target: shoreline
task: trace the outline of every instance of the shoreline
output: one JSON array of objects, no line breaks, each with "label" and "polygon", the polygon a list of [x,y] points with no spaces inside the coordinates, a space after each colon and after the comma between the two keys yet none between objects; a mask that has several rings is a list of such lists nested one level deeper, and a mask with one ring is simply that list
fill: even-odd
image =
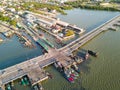
[{"label": "shoreline", "polygon": [[[115,7],[107,7],[100,5],[100,2],[90,4],[92,3],[88,2],[84,2],[78,1],[74,1],[72,2],[66,2],[65,5],[69,5],[73,7],[74,8],[78,8],[92,10],[97,10],[110,11],[119,11],[120,13],[120,9],[119,9]],[[113,4],[115,4],[114,2]]]}]

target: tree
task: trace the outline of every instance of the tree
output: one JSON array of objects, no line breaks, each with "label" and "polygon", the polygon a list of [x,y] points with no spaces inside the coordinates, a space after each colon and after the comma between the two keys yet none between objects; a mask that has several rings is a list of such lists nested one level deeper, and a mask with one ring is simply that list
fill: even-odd
[{"label": "tree", "polygon": [[74,35],[74,31],[72,30],[67,30],[66,34],[65,35],[65,36],[69,36]]}]

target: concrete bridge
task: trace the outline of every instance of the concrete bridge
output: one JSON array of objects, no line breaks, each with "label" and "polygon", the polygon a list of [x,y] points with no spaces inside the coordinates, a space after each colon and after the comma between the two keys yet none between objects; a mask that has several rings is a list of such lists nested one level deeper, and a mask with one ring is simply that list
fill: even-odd
[{"label": "concrete bridge", "polygon": [[[67,45],[66,46],[59,49],[50,48],[48,53],[44,55],[39,56],[26,61],[7,68],[0,71],[0,87],[4,90],[5,90],[4,85],[15,80],[20,78],[25,75],[28,75],[31,81],[35,81],[31,83],[33,84],[39,81],[41,81],[47,78],[47,76],[43,69],[45,67],[49,65],[50,65],[56,61],[56,60],[61,62],[65,67],[71,63],[67,63],[71,61],[72,61],[70,57],[69,56],[72,52],[80,47],[93,38],[97,35],[106,30],[108,30],[108,28],[113,27],[113,24],[115,24],[119,23],[120,17],[120,15],[118,15],[100,26],[96,28],[84,35]],[[33,71],[35,72],[32,72]],[[41,73],[38,73],[39,72]]]},{"label": "concrete bridge", "polygon": [[119,24],[120,16],[120,15],[116,15],[118,16],[114,17],[108,21],[104,23],[98,27],[87,33],[74,41],[59,49],[59,51],[67,53],[71,53],[75,50],[82,46],[83,45],[96,36],[102,32],[105,31],[109,30],[109,28],[117,29],[118,28],[114,26],[114,24],[118,24],[119,26],[120,22]]}]

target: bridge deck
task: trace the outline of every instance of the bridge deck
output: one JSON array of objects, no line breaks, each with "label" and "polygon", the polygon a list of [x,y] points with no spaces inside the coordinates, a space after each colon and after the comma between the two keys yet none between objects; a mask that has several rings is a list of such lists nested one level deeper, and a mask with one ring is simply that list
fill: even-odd
[{"label": "bridge deck", "polygon": [[120,15],[119,15],[115,17],[103,24],[96,28],[84,35],[74,41],[67,45],[62,48],[59,49],[60,51],[70,53],[77,49],[87,42],[93,38],[97,35],[104,31],[110,29],[108,28],[112,28],[116,29],[117,28],[112,26],[115,24],[117,24],[120,18]]}]

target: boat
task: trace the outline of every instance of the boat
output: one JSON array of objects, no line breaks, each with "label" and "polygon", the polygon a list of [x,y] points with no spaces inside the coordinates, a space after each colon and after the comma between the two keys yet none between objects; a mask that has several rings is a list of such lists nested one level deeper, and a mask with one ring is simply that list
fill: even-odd
[{"label": "boat", "polygon": [[[62,74],[65,78],[66,79],[71,83],[74,83],[74,78],[72,74],[70,69],[68,69],[64,68],[62,64],[59,62],[55,62],[54,65],[61,74],[62,72]],[[74,76],[75,76],[75,75],[74,74]]]},{"label": "boat", "polygon": [[0,36],[0,43],[4,41],[3,40]]},{"label": "boat", "polygon": [[12,90],[12,88],[10,84],[7,84],[6,87],[7,90]]},{"label": "boat", "polygon": [[76,64],[72,64],[74,65],[71,65],[71,69],[72,68],[78,73],[80,73],[80,71],[77,65]]},{"label": "boat", "polygon": [[64,76],[70,83],[74,83],[74,79],[71,74],[70,71],[69,73],[67,69],[65,72],[64,70]]},{"label": "boat", "polygon": [[74,56],[73,58],[75,62],[79,63],[78,64],[82,62],[84,60],[82,58],[78,56]]},{"label": "boat", "polygon": [[90,50],[88,50],[88,54],[93,55],[91,56],[97,57],[97,53]]},{"label": "boat", "polygon": [[26,85],[26,84],[23,78],[21,80],[21,85],[27,86]]},{"label": "boat", "polygon": [[29,80],[26,76],[24,77],[23,78],[26,85],[30,85]]},{"label": "boat", "polygon": [[39,83],[33,86],[33,90],[43,90],[43,88],[41,84]]},{"label": "boat", "polygon": [[76,71],[71,68],[69,68],[72,75],[73,74],[74,75],[74,79],[78,79],[77,78],[79,75]]},{"label": "boat", "polygon": [[5,90],[14,90],[15,88],[14,89],[13,85],[14,87],[13,82],[11,82],[5,85]]},{"label": "boat", "polygon": [[43,90],[43,88],[41,84],[42,83],[38,83],[39,90]]},{"label": "boat", "polygon": [[54,64],[55,68],[58,68],[59,67],[56,61]]},{"label": "boat", "polygon": [[89,53],[87,51],[84,58],[86,60],[88,60],[89,57]]},{"label": "boat", "polygon": [[33,88],[33,90],[39,90],[38,86],[36,85],[34,85]]},{"label": "boat", "polygon": [[55,62],[54,65],[56,69],[60,72],[63,72],[64,70],[64,69],[63,65],[59,62]]},{"label": "boat", "polygon": [[48,73],[46,73],[49,78],[52,79],[53,79],[53,75],[47,72]]}]

